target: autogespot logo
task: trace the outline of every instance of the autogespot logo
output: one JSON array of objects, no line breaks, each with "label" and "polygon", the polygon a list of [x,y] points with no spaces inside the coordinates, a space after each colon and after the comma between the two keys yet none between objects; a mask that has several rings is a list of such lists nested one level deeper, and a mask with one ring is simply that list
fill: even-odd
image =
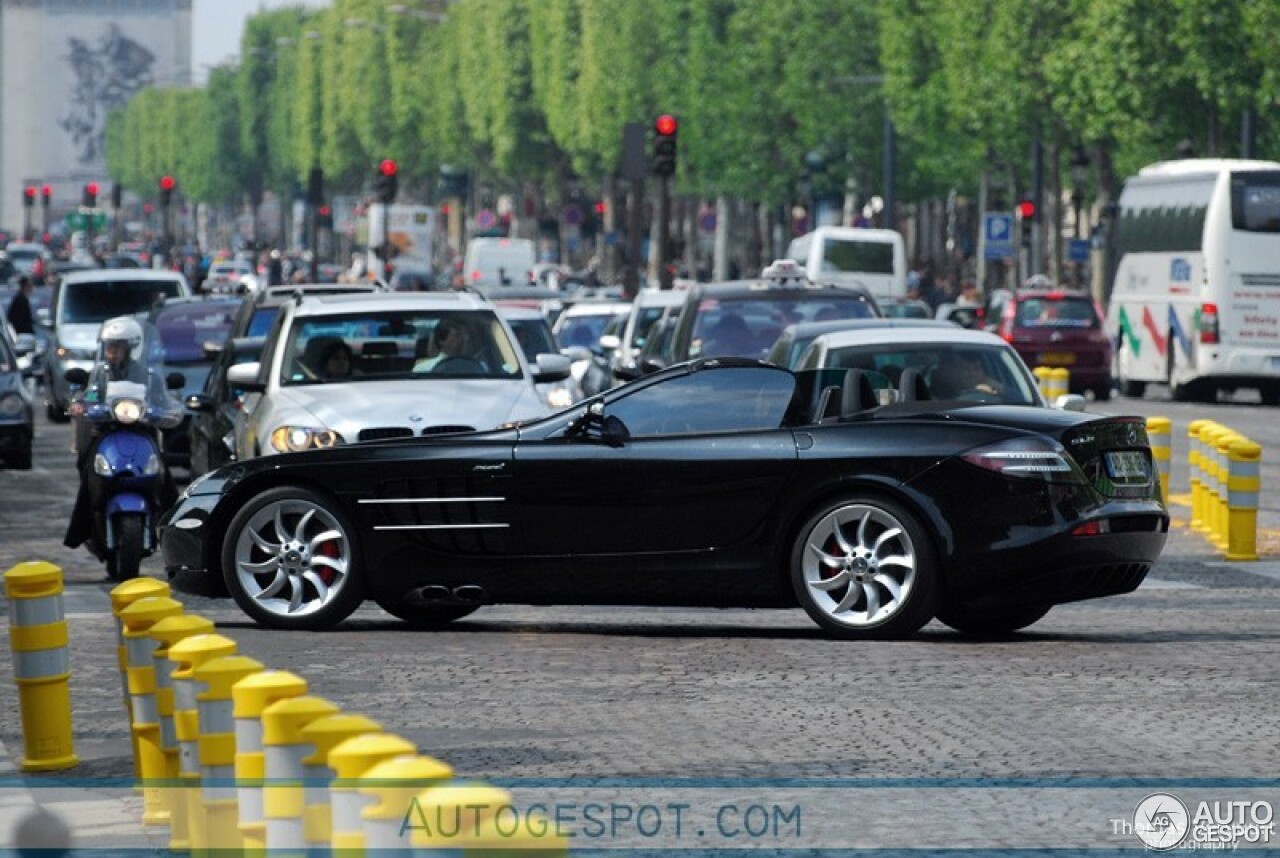
[{"label": "autogespot logo", "polygon": [[1181,844],[1187,834],[1190,824],[1190,817],[1186,806],[1177,798],[1168,794],[1156,793],[1144,798],[1134,810],[1133,831],[1148,848],[1160,851],[1171,849]]}]

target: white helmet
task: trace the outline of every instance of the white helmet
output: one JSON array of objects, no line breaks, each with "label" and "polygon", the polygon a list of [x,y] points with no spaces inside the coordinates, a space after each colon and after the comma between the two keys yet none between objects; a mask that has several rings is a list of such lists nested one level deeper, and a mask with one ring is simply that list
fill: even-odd
[{"label": "white helmet", "polygon": [[1053,284],[1052,280],[1046,274],[1034,274],[1027,278],[1024,284],[1024,288],[1033,289],[1041,289],[1052,288]]},{"label": "white helmet", "polygon": [[109,342],[124,342],[131,351],[142,343],[143,335],[142,328],[137,319],[131,316],[124,316],[110,319],[103,323],[98,339],[105,344]]}]

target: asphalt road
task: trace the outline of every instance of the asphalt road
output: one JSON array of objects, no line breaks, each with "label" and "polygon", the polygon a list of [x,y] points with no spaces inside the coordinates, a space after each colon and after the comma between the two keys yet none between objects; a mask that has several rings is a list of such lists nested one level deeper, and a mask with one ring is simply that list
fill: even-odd
[{"label": "asphalt road", "polygon": [[[1190,406],[1168,402],[1155,390],[1146,401],[1118,400],[1095,409],[1171,417],[1174,421],[1174,529],[1162,560],[1135,594],[1057,608],[1030,632],[1005,641],[974,642],[933,623],[912,640],[885,644],[824,641],[802,611],[488,607],[444,632],[414,633],[373,607],[328,633],[280,633],[255,628],[228,602],[182,596],[190,611],[208,616],[249,655],[307,678],[312,692],[377,720],[464,775],[507,784],[524,802],[544,802],[585,847],[669,849],[664,854],[735,848],[973,848],[989,855],[1013,846],[1097,850],[1142,847],[1130,830],[1135,804],[1150,792],[1165,791],[1185,801],[1278,800],[1276,686],[1280,620],[1280,554],[1273,536],[1280,519],[1275,463],[1264,466],[1262,562],[1230,565],[1185,525],[1185,427],[1188,420],[1208,416],[1278,450],[1277,410],[1242,404]],[[33,472],[0,471],[0,569],[26,560],[47,560],[64,568],[71,627],[72,693],[81,789],[68,799],[45,777],[6,781],[0,748],[0,783],[49,803],[79,826],[81,842],[156,845],[136,824],[137,797],[102,780],[129,776],[130,760],[103,570],[85,551],[68,551],[59,543],[76,487],[68,428],[41,421]],[[17,758],[23,742],[14,697],[0,693],[0,742]],[[584,809],[589,803],[609,808],[601,825]],[[161,574],[154,557],[144,562],[144,574]],[[84,821],[107,817],[87,836]]]}]

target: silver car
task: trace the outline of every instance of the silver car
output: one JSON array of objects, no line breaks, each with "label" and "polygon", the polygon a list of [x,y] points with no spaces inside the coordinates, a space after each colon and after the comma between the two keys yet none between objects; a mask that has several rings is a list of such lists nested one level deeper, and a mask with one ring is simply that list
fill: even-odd
[{"label": "silver car", "polygon": [[508,326],[484,297],[465,292],[408,292],[299,298],[283,308],[264,344],[262,360],[233,367],[228,372],[229,383],[247,390],[243,421],[236,431],[236,454],[239,459],[382,439],[490,428],[551,413],[535,385],[569,378],[571,362],[560,354],[538,354],[532,363],[525,356]]}]

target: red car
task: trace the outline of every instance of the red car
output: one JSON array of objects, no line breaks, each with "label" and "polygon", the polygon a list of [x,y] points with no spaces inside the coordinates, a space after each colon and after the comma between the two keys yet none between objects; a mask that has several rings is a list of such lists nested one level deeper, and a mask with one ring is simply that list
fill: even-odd
[{"label": "red car", "polygon": [[1055,290],[1020,290],[1005,301],[997,333],[1012,345],[1029,367],[1063,367],[1070,371],[1070,391],[1077,394],[1091,389],[1096,400],[1103,401],[1110,399],[1112,387],[1112,345],[1103,328],[1103,315],[1091,296],[1084,293]]}]

